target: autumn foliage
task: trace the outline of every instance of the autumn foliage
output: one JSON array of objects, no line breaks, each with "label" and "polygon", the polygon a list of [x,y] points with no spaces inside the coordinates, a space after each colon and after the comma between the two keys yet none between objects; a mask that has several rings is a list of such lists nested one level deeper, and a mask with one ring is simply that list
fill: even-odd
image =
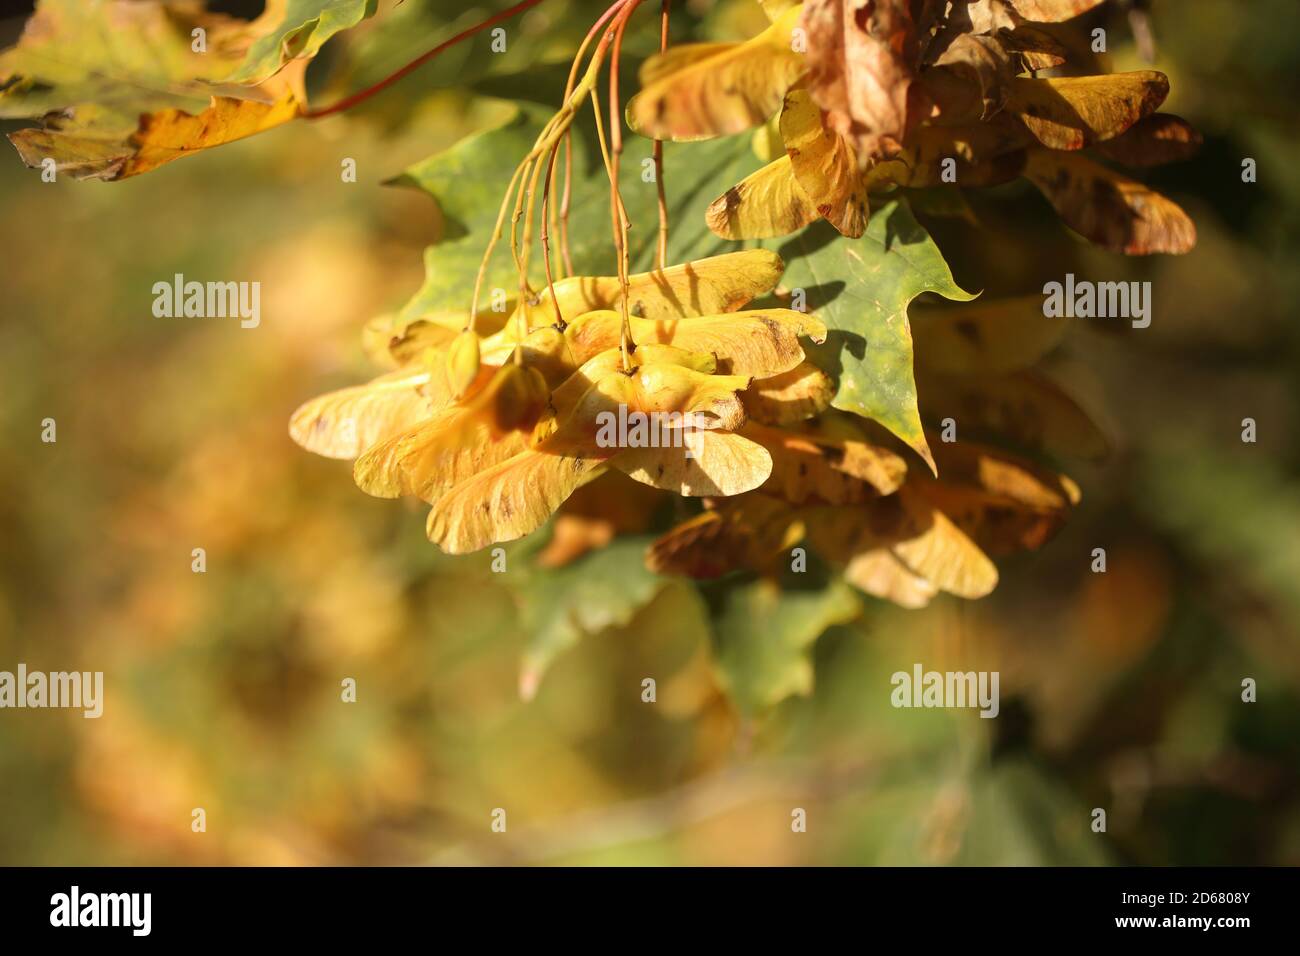
[{"label": "autumn foliage", "polygon": [[[763,3],[771,25],[746,41],[667,45],[639,66],[640,87],[624,104],[618,81],[623,35],[641,0],[617,0],[592,27],[573,61],[562,101],[549,117],[525,110],[404,176],[453,210],[452,169],[502,197],[469,210],[470,235],[430,258],[428,284],[401,315],[367,329],[370,352],[385,369],[375,379],[306,401],[291,418],[290,435],[309,452],[352,461],[356,485],[379,498],[413,497],[428,503],[427,536],[446,553],[469,554],[553,527],[552,566],[606,546],[625,530],[645,531],[668,499],[692,499],[645,553],[653,572],[703,578],[744,570],[775,581],[790,570],[794,549],[811,549],[862,591],[913,608],[942,592],[978,599],[998,583],[991,557],[1044,546],[1080,499],[1080,488],[1051,459],[1105,455],[1107,439],[1072,395],[1033,368],[1064,333],[1031,299],[971,302],[910,210],[911,200],[962,206],[961,192],[1027,179],[1077,234],[1109,251],[1133,255],[1186,252],[1196,240],[1192,222],[1175,203],[1116,170],[1183,159],[1199,142],[1187,122],[1158,110],[1170,87],[1160,72],[1095,73],[1095,58],[1059,26],[1098,5],[1096,0],[817,0]],[[4,115],[34,117],[39,125],[11,136],[24,161],[84,178],[118,180],[306,115],[302,72],[323,41],[374,12],[365,3],[333,4],[328,15],[299,23],[278,3],[252,23],[207,14],[199,4],[106,3],[90,21],[66,2],[46,0],[17,47],[0,57]],[[599,440],[602,420],[624,414],[695,416],[708,424],[683,447],[622,447]],[[67,55],[102,29],[151,82],[129,88]],[[623,124],[653,142],[655,178],[628,185]],[[747,173],[695,203],[710,183],[692,181],[695,152]],[[908,304],[924,292],[967,304],[933,309],[913,332]],[[206,32],[205,52],[184,46],[197,29]],[[507,176],[496,168],[513,147],[518,163]],[[575,124],[590,105],[594,139]],[[631,498],[627,478],[648,489]]]}]

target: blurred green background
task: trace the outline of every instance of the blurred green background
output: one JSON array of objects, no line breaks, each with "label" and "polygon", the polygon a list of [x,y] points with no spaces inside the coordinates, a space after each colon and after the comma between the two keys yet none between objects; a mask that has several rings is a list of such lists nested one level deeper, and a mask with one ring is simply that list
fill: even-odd
[{"label": "blurred green background", "polygon": [[[468,91],[541,95],[599,8],[551,0],[513,24],[510,54],[491,58],[483,36],[349,115],[289,126],[119,183],[43,183],[6,145],[0,159],[0,669],[104,670],[105,716],[50,710],[0,711],[0,864],[638,863],[643,864],[1300,864],[1300,483],[1297,479],[1300,299],[1299,37],[1292,0],[1153,2],[1157,60],[1173,87],[1166,109],[1193,121],[1207,140],[1198,158],[1148,177],[1195,218],[1200,243],[1187,257],[1122,260],[1080,243],[1032,189],[1015,185],[968,197],[980,221],[926,220],[961,285],[993,294],[1030,294],[1066,272],[1154,282],[1154,321],[1146,331],[1079,319],[1062,352],[1116,439],[1117,453],[1100,467],[1071,467],[1084,501],[1063,532],[1041,552],[1001,562],[1002,583],[989,599],[907,612],[864,597],[861,617],[825,632],[811,649],[811,689],[762,712],[733,705],[712,664],[724,627],[697,588],[664,579],[647,588],[642,606],[560,652],[531,701],[520,700],[520,658],[537,619],[520,611],[530,587],[562,624],[586,577],[645,546],[639,538],[559,572],[492,575],[486,555],[446,558],[424,539],[423,509],[368,498],[353,487],[347,464],[309,456],[287,438],[288,415],[303,399],[372,374],[360,340],[365,322],[404,303],[421,283],[421,250],[442,228],[428,197],[379,183],[483,124],[485,108]],[[371,82],[496,8],[409,0],[330,44],[309,76],[322,103]],[[1002,715],[891,709],[889,674],[919,661],[936,670],[999,669]],[[174,275],[262,282],[262,326],[244,331],[235,320],[153,318],[151,285]],[[764,22],[753,2],[692,2],[676,13],[676,39],[749,36]],[[1141,67],[1121,5],[1082,23],[1108,27],[1113,69]],[[644,10],[632,52],[652,50],[658,18]],[[750,646],[739,653],[796,659],[801,648]],[[527,567],[540,541],[513,546],[510,560]],[[1092,548],[1107,548],[1108,573],[1089,573]],[[340,183],[341,158],[357,159],[358,183]],[[1241,183],[1241,158],[1258,160],[1259,182]],[[1108,809],[1107,833],[1090,831],[1092,807]],[[340,702],[342,678],[358,680],[357,703]],[[640,702],[645,676],[658,680],[659,702]],[[1240,701],[1242,678],[1258,681],[1258,703]],[[1241,443],[1242,418],[1258,422],[1258,443]],[[57,420],[57,444],[39,441],[44,418]],[[190,572],[194,547],[207,549],[207,573]],[[507,833],[489,831],[493,809],[507,810]],[[792,809],[807,810],[807,833],[791,832]],[[207,832],[190,831],[195,807],[207,811]],[[8,19],[2,40],[13,43],[22,19]]]}]

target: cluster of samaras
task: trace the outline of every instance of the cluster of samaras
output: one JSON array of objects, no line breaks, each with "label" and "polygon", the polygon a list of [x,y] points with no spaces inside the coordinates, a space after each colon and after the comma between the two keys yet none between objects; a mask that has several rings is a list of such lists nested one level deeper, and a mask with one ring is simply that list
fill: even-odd
[{"label": "cluster of samaras", "polygon": [[[465,553],[521,537],[539,528],[583,485],[617,500],[628,490],[612,483],[602,493],[597,478],[611,468],[664,493],[710,499],[711,508],[671,530],[652,547],[648,559],[654,569],[709,577],[742,567],[768,571],[789,560],[790,549],[804,540],[824,557],[843,563],[851,580],[866,591],[910,605],[921,605],[940,589],[968,597],[984,595],[996,584],[996,570],[975,540],[992,552],[1040,544],[1060,523],[1078,495],[1070,480],[986,447],[937,445],[943,482],[908,466],[905,447],[871,422],[829,408],[835,383],[806,358],[800,337],[821,343],[827,330],[815,317],[785,308],[746,310],[744,306],[775,288],[784,267],[776,254],[755,248],[630,277],[628,291],[635,347],[626,370],[619,347],[622,285],[613,277],[563,279],[554,288],[563,314],[578,316],[563,328],[542,324],[517,343],[514,316],[481,340],[480,363],[465,394],[455,398],[455,330],[432,322],[417,322],[389,345],[402,367],[369,383],[328,394],[305,404],[293,417],[291,433],[305,448],[330,457],[355,458],[354,477],[364,491],[387,498],[410,494],[430,503],[428,536],[446,552]],[[683,447],[618,448],[597,441],[600,414],[620,407],[645,413],[693,413],[710,421],[685,455]],[[543,324],[553,310],[548,292],[524,310]]]},{"label": "cluster of samaras", "polygon": [[[804,343],[825,341],[826,326],[801,310],[745,307],[776,290],[785,265],[773,252],[753,248],[632,276],[565,278],[519,300],[512,314],[472,332],[435,318],[410,325],[388,345],[398,371],[307,403],[293,416],[292,435],[306,449],[355,461],[354,475],[361,489],[380,497],[415,496],[431,504],[427,533],[445,552],[467,553],[529,534],[580,499],[575,515],[604,527],[567,550],[571,555],[650,522],[625,520],[632,479],[663,494],[705,499],[705,510],[670,529],[649,548],[646,562],[656,571],[709,578],[738,568],[773,574],[789,566],[791,549],[804,543],[867,592],[913,608],[942,591],[974,599],[994,588],[998,572],[988,556],[1038,547],[1058,529],[1080,492],[1066,476],[988,446],[930,439],[933,461],[924,462],[873,421],[830,408],[838,383],[805,355]],[[750,239],[787,234],[823,217],[847,237],[863,235],[871,190],[940,185],[990,185],[1023,175],[1040,188],[1070,226],[1102,246],[1129,253],[1186,251],[1195,229],[1177,205],[1079,154],[1087,147],[1138,165],[1178,158],[1196,146],[1196,135],[1182,120],[1154,113],[1168,87],[1158,72],[1053,79],[1022,75],[1063,63],[1066,49],[1029,19],[1064,19],[1097,4],[1088,0],[978,0],[971,2],[809,0],[808,4],[766,3],[772,27],[745,43],[685,45],[650,59],[626,115],[633,129],[657,139],[696,140],[762,126],[756,139],[781,156],[721,196],[709,210],[709,226],[725,238]],[[690,447],[612,447],[597,440],[601,416],[619,411],[703,416],[711,425]],[[996,419],[1021,398],[982,392],[971,401]],[[1090,423],[1071,418],[1076,446],[1096,444]],[[933,389],[951,388],[938,374]]]}]

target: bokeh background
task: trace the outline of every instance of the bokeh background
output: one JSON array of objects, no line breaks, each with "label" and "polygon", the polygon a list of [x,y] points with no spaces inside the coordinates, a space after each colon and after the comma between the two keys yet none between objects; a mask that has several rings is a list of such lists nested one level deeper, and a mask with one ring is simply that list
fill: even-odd
[{"label": "bokeh background", "polygon": [[[447,559],[424,539],[423,509],[368,498],[353,487],[347,464],[311,457],[290,442],[285,423],[301,400],[373,374],[361,342],[367,321],[401,306],[421,283],[421,250],[443,227],[428,196],[380,183],[488,121],[479,93],[554,96],[556,70],[598,11],[595,4],[550,0],[512,25],[510,53],[491,58],[483,36],[349,115],[279,129],[120,183],[44,183],[4,145],[0,166],[0,669],[104,670],[105,716],[46,710],[0,711],[0,864],[636,863],[641,864],[1300,864],[1300,494],[1297,435],[1300,206],[1300,39],[1292,0],[1166,0],[1150,4],[1157,67],[1172,78],[1167,110],[1189,118],[1206,136],[1200,156],[1149,177],[1196,219],[1200,244],[1187,257],[1123,260],[1080,243],[1033,190],[1016,185],[968,197],[979,221],[926,220],[961,285],[993,294],[1030,294],[1066,272],[1154,282],[1154,320],[1148,330],[1079,319],[1061,352],[1115,440],[1116,454],[1099,466],[1072,466],[1084,499],[1064,531],[1042,551],[1001,562],[1002,583],[989,599],[907,612],[864,597],[858,619],[829,628],[811,648],[811,688],[763,711],[736,704],[717,677],[718,622],[705,592],[666,578],[648,587],[636,607],[561,649],[531,700],[520,699],[521,660],[542,603],[553,618],[582,603],[583,582],[637,556],[644,538],[558,571],[534,565],[546,532],[510,550],[520,576],[491,574],[486,556]],[[309,75],[319,103],[366,84],[497,8],[408,0],[329,44]],[[889,675],[919,660],[934,669],[1001,671],[1002,715],[891,709]],[[173,275],[262,281],[262,326],[244,331],[235,320],[153,318],[151,285]],[[764,22],[750,0],[691,0],[676,13],[675,39],[748,37]],[[1142,67],[1124,4],[1113,3],[1080,26],[1107,26],[1114,70]],[[651,50],[658,19],[645,10],[632,53]],[[6,45],[21,29],[20,3],[0,27]],[[358,160],[358,183],[339,182],[342,156]],[[658,679],[659,703],[640,702],[642,677]],[[1089,573],[1092,548],[1107,548],[1108,573]],[[357,703],[340,702],[341,678],[358,680]],[[1258,160],[1258,183],[1241,183],[1242,158]],[[1107,833],[1091,832],[1091,808],[1108,809]],[[1242,678],[1258,681],[1258,703],[1240,701]],[[1257,420],[1258,443],[1242,444],[1242,418]],[[508,833],[489,831],[494,808],[508,811]],[[39,441],[45,417],[57,419],[57,444]],[[190,572],[194,547],[207,549],[207,573]],[[794,807],[808,812],[807,833],[790,831]],[[206,809],[207,832],[190,831],[194,807]],[[223,3],[219,8],[255,14],[258,3]],[[802,650],[742,649],[759,658]]]}]

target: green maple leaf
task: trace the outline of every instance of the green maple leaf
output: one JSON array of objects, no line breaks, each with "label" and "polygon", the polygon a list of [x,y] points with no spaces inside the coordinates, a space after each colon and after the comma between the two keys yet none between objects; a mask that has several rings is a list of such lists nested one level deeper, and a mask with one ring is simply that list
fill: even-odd
[{"label": "green maple leaf", "polygon": [[558,656],[584,638],[594,636],[612,627],[627,625],[641,608],[648,604],[669,581],[645,569],[644,554],[650,538],[644,536],[620,537],[604,549],[556,569],[533,570],[517,592],[521,606],[521,619],[528,637],[522,663],[520,686],[525,697],[531,697],[545,672]]},{"label": "green maple leaf", "polygon": [[825,323],[830,333],[824,346],[810,348],[810,358],[836,379],[839,387],[832,406],[875,420],[912,447],[934,468],[919,415],[913,365],[913,347],[906,306],[919,294],[929,292],[962,302],[975,298],[957,286],[937,246],[913,216],[905,200],[898,197],[873,210],[866,233],[858,240],[844,238],[822,221],[775,245],[787,267],[781,285],[788,290],[804,289],[808,308]]},{"label": "green maple leaf", "polygon": [[819,590],[782,590],[773,582],[765,580],[730,587],[721,593],[721,606],[714,622],[718,666],[723,683],[742,712],[753,714],[765,711],[791,696],[811,694],[813,683],[813,667],[808,655],[812,645],[830,626],[846,623],[857,616],[861,604],[850,586],[837,577]]}]

